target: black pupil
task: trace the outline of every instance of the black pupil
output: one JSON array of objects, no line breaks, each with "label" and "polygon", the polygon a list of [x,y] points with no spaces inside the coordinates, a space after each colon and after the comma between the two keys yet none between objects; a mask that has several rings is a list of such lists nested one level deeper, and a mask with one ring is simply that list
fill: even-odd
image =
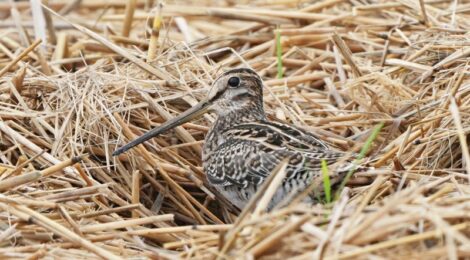
[{"label": "black pupil", "polygon": [[238,87],[240,82],[240,79],[237,77],[232,77],[230,78],[229,78],[228,82],[229,86],[234,87]]}]

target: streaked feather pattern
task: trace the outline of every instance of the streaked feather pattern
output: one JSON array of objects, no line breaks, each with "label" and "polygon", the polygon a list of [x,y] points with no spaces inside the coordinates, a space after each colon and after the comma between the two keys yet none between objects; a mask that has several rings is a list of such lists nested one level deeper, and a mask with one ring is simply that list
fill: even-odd
[{"label": "streaked feather pattern", "polygon": [[[226,196],[238,207],[242,208],[248,200],[276,166],[285,158],[289,158],[286,177],[282,185],[279,197],[283,197],[295,189],[301,191],[315,178],[321,177],[321,159],[326,160],[328,164],[333,164],[344,156],[344,153],[329,149],[327,145],[309,133],[289,125],[264,121],[257,121],[247,123],[237,124],[226,129],[211,129],[216,132],[218,137],[207,141],[207,147],[218,147],[214,150],[206,152],[210,155],[204,163],[204,168],[210,183]],[[210,145],[211,140],[221,140],[225,140],[219,145]],[[342,178],[332,178],[333,184]],[[279,201],[274,201],[270,204],[275,205]]]}]

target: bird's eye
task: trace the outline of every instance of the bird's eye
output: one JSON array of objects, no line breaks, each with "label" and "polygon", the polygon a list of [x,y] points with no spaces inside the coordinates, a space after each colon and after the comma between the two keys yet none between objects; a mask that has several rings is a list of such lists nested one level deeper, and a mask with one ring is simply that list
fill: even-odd
[{"label": "bird's eye", "polygon": [[238,77],[231,77],[230,79],[229,77],[228,84],[231,87],[238,87],[240,84],[240,78]]}]

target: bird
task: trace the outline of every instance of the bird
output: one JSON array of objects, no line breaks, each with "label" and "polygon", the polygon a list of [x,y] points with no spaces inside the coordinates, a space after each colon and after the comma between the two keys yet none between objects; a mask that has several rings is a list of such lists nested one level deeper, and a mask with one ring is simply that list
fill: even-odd
[{"label": "bird", "polygon": [[[210,185],[235,206],[239,209],[243,209],[275,168],[281,161],[286,161],[286,174],[268,205],[269,210],[280,203],[284,197],[304,191],[315,180],[322,179],[321,163],[324,159],[329,166],[336,163],[346,156],[345,152],[335,150],[311,133],[292,125],[268,120],[263,106],[263,81],[255,71],[249,68],[235,68],[222,73],[214,82],[207,96],[196,105],[121,147],[113,152],[114,157],[160,134],[209,112],[213,112],[218,116],[206,135],[202,151],[202,158],[203,170]],[[348,166],[337,166],[335,178],[331,178],[331,185],[338,184],[344,177],[348,170]],[[319,190],[323,189],[320,184],[312,188]]]}]

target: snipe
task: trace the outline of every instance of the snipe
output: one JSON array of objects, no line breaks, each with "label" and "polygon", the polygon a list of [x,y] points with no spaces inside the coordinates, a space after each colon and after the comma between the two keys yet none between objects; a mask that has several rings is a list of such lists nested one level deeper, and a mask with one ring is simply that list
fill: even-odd
[{"label": "snipe", "polygon": [[[245,68],[239,68],[225,72],[215,81],[212,88],[207,97],[195,106],[116,150],[112,155],[116,156],[145,141],[201,115],[211,110],[217,114],[217,119],[206,136],[202,155],[203,167],[210,184],[241,210],[279,162],[287,158],[289,162],[285,179],[270,203],[271,208],[289,194],[294,194],[304,190],[315,179],[321,176],[320,167],[322,158],[330,165],[343,157],[344,153],[332,150],[323,142],[307,132],[290,125],[272,122],[267,120],[263,107],[262,81],[255,71]],[[333,185],[341,180],[344,170],[340,170],[331,181]]]}]

